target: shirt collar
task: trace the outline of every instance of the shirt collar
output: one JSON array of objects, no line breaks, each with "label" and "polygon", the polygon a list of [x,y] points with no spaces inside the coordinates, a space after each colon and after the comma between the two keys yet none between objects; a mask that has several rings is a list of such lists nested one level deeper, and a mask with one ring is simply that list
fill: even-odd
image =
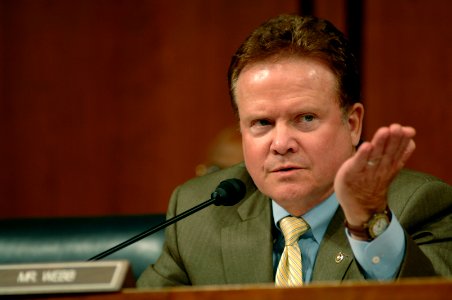
[{"label": "shirt collar", "polygon": [[[337,201],[335,193],[303,215],[301,216],[310,226],[313,235],[317,242],[319,242],[322,240],[328,226],[339,205]],[[290,215],[288,212],[272,199],[273,218],[276,226],[279,230],[278,222],[283,218]]]}]

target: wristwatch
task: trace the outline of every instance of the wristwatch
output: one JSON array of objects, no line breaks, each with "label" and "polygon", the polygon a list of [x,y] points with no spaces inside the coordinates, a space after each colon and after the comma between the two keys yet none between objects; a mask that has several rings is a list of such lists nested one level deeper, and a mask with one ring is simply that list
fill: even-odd
[{"label": "wristwatch", "polygon": [[365,223],[360,226],[353,226],[349,224],[345,219],[345,226],[349,231],[352,234],[358,237],[363,238],[370,241],[381,235],[387,228],[391,222],[392,216],[390,209],[387,206],[384,211],[373,214],[371,218]]}]

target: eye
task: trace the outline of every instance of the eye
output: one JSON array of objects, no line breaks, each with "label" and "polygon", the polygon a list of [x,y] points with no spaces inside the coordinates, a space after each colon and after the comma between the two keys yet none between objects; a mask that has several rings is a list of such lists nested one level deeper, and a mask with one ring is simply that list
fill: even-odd
[{"label": "eye", "polygon": [[267,126],[271,125],[270,121],[265,119],[260,119],[262,120],[256,120],[254,124],[258,126]]},{"label": "eye", "polygon": [[311,122],[315,120],[315,116],[310,114],[306,114],[306,115],[301,116],[302,121],[309,122]]},{"label": "eye", "polygon": [[269,126],[273,124],[272,123],[270,120],[266,119],[257,119],[250,122],[250,127],[258,128],[263,127]]},{"label": "eye", "polygon": [[271,130],[273,123],[271,120],[267,119],[257,119],[253,121],[252,121],[250,125],[250,132],[254,135],[259,136],[257,135],[262,135]]},{"label": "eye", "polygon": [[298,117],[297,121],[297,125],[299,129],[306,132],[314,130],[319,126],[319,119],[315,114],[311,114],[307,113],[308,114],[303,114]]}]

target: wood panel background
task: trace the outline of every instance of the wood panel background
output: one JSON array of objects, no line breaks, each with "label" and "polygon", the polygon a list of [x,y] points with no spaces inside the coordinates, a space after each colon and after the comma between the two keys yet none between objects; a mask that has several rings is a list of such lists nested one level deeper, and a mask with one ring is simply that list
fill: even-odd
[{"label": "wood panel background", "polygon": [[[254,0],[178,1],[138,0],[118,1],[88,0],[0,0],[0,217],[127,214],[165,212],[171,190],[195,175],[195,167],[204,160],[209,143],[222,128],[236,124],[229,106],[226,73],[231,54],[250,31],[267,18],[278,14],[299,12],[300,1]],[[395,121],[414,125],[418,131],[418,148],[409,166],[441,177],[452,183],[451,142],[452,118],[450,102],[452,91],[451,33],[452,21],[447,15],[452,8],[449,1],[382,0],[362,2],[362,40],[358,41],[361,47],[365,103],[368,109],[365,132],[368,138],[379,126]],[[330,19],[342,30],[347,31],[354,1],[334,0],[309,1],[316,15]]]},{"label": "wood panel background", "polygon": [[414,126],[417,131],[416,142],[417,148],[409,162],[408,167],[433,174],[452,184],[452,19],[450,15],[452,8],[452,2],[445,0],[424,1],[420,0],[386,0],[382,1],[366,1],[363,20],[364,32],[362,44],[362,54],[364,58],[363,73],[363,86],[364,98],[368,111],[365,124],[367,137],[383,124],[395,122]]},{"label": "wood panel background", "polygon": [[164,212],[171,192],[177,185],[194,176],[196,165],[203,161],[207,146],[219,130],[235,122],[229,103],[226,74],[231,55],[250,31],[264,20],[276,14],[298,12],[298,1],[220,1],[72,0],[61,1],[33,0],[1,1],[1,48],[1,100],[0,119],[1,141],[0,216],[95,215]]}]

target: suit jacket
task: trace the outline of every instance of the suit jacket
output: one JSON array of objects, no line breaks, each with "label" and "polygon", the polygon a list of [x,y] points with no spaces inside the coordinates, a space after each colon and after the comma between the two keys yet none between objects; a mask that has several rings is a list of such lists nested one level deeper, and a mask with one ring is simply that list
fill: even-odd
[{"label": "suit jacket", "polygon": [[[243,163],[231,168],[202,177],[194,178],[175,190],[170,201],[168,212],[168,219],[210,198],[211,193],[223,179],[234,178],[242,179],[248,189],[245,198],[235,206],[210,206],[185,219],[167,228],[165,244],[162,255],[155,264],[148,267],[139,278],[137,286],[142,287],[177,285],[196,285],[266,283],[274,281],[272,256],[273,242],[273,223],[270,199],[257,190]],[[389,194],[389,205],[405,230],[406,250],[398,277],[447,276],[452,276],[452,186],[430,176],[412,171],[403,170],[392,183]],[[345,234],[343,211],[339,207],[332,220],[320,245],[313,271],[312,281],[365,280]],[[336,262],[336,256],[341,253],[344,257],[341,262]]]}]

